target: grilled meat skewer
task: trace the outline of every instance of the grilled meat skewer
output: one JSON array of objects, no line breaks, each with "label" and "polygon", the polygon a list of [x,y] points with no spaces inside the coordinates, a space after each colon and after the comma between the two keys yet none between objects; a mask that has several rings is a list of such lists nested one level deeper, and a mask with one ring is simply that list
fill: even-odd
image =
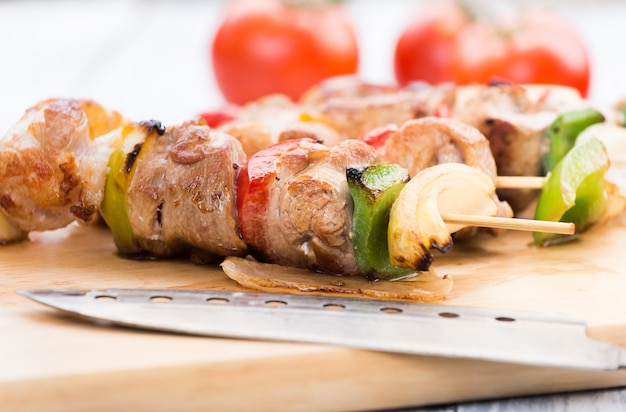
[{"label": "grilled meat skewer", "polygon": [[[111,229],[120,253],[126,255],[148,255],[162,258],[200,252],[206,261],[225,256],[244,256],[249,253],[263,261],[337,274],[352,275],[360,274],[351,242],[352,202],[345,175],[347,166],[363,166],[381,162],[376,149],[357,139],[347,139],[331,147],[307,138],[290,140],[257,153],[248,161],[239,140],[194,121],[166,128],[157,122],[129,123],[106,134],[106,138],[91,140],[87,122],[78,102],[63,102],[76,117],[68,116],[64,123],[54,116],[46,127],[61,130],[68,136],[80,135],[85,146],[78,149],[80,154],[99,153],[107,155],[89,165],[99,178],[96,190],[98,203],[90,209],[93,216],[102,204],[100,212]],[[495,171],[484,137],[480,133],[453,120],[426,118],[407,124],[407,130],[418,129],[417,135],[434,133],[433,146],[428,152],[443,162],[467,162],[484,170],[493,180]],[[74,146],[64,146],[53,153],[64,158],[76,157]],[[47,221],[35,230],[56,229],[62,223]],[[38,149],[42,154],[57,147],[48,148],[42,143]],[[17,124],[32,122],[30,113]],[[69,204],[65,212],[77,211],[73,204]],[[19,141],[19,133],[14,133],[11,142]],[[30,171],[25,168],[22,175],[28,176]],[[87,184],[78,179],[76,186]],[[421,168],[431,166],[428,160]],[[9,216],[3,205],[3,216]],[[82,180],[88,175],[76,175]]]}]

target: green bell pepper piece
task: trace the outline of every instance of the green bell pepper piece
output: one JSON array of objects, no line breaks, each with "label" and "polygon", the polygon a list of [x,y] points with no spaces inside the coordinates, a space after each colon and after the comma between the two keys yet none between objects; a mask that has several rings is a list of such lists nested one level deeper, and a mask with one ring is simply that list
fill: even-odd
[{"label": "green bell pepper piece", "polygon": [[588,127],[596,123],[604,122],[605,118],[601,113],[593,109],[582,109],[584,110],[573,111],[564,113],[558,116],[550,126],[547,132],[547,137],[549,141],[549,151],[544,157],[544,167],[546,172],[552,171],[565,155],[572,149],[579,134]]},{"label": "green bell pepper piece", "polygon": [[[608,196],[605,189],[604,176],[609,166],[609,159],[606,149],[601,141],[596,138],[592,138],[587,141],[573,147],[549,175],[538,200],[534,216],[535,220],[570,222],[575,223],[576,233],[581,233],[598,221],[606,211],[608,203]],[[571,236],[539,232],[535,232],[533,236],[535,245],[546,246],[568,240]]]},{"label": "green bell pepper piece", "polygon": [[398,195],[409,179],[408,171],[397,165],[375,165],[359,168],[349,167],[346,173],[350,192],[354,202],[352,225],[352,242],[357,262],[362,273],[368,278],[392,280],[402,278],[416,274],[414,270],[396,267],[391,264],[388,249],[388,240],[387,233],[390,210]]},{"label": "green bell pepper piece", "polygon": [[[134,164],[128,162],[129,154],[125,153],[121,145],[114,150],[110,157],[108,165],[110,170],[105,182],[103,199],[100,209],[100,214],[112,232],[114,242],[120,254],[125,255],[132,255],[140,253],[142,250],[132,229],[128,215],[127,194],[128,186],[132,178],[134,171]],[[131,153],[130,155],[133,161],[137,153]],[[139,146],[136,151],[138,152]]]}]

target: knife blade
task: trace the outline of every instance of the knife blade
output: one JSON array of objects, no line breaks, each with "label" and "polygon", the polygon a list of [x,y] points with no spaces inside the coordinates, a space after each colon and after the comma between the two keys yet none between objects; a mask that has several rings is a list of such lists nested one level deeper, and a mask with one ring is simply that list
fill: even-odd
[{"label": "knife blade", "polygon": [[317,296],[219,291],[137,289],[78,289],[58,288],[17,291],[23,296],[76,316],[105,324],[175,333],[217,337],[330,344],[361,349],[396,353],[463,358],[552,367],[598,370],[614,370],[626,365],[626,350],[617,345],[591,339],[587,336],[585,321],[566,315],[471,307]]}]

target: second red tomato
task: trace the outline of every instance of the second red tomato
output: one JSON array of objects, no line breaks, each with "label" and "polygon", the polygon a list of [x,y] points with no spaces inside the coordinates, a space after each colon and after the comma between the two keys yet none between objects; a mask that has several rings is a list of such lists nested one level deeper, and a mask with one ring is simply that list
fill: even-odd
[{"label": "second red tomato", "polygon": [[571,25],[555,13],[544,11],[523,11],[509,19],[501,22],[484,18],[469,17],[461,7],[447,3],[448,13],[441,13],[441,4],[435,4],[408,27],[398,40],[395,56],[396,76],[401,86],[411,81],[426,81],[434,84],[447,81],[459,84],[486,83],[494,78],[517,83],[554,84],[568,86],[578,89],[582,96],[587,96],[590,84],[590,65],[588,53],[579,35]]},{"label": "second red tomato", "polygon": [[454,67],[454,76],[457,83],[461,84],[489,82],[494,77],[519,83],[548,84],[556,84],[576,88],[583,96],[587,96],[590,84],[590,64],[587,51],[573,27],[557,15],[543,11],[533,11],[524,13],[513,20],[496,25],[488,22],[479,22],[466,26],[457,36]]}]

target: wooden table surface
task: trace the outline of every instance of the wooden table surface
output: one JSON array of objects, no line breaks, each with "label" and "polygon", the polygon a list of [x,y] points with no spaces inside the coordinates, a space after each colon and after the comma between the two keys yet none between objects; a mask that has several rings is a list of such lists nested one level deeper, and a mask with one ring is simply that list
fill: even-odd
[{"label": "wooden table surface", "polygon": [[[132,261],[117,256],[107,228],[73,226],[67,229],[31,235],[31,241],[0,247],[0,331],[0,410],[104,410],[126,407],[155,410],[211,408],[246,409],[359,410],[403,407],[613,387],[626,385],[626,371],[594,372],[433,357],[398,355],[328,346],[191,337],[105,327],[81,322],[17,295],[15,290],[54,287],[104,288],[119,287],[238,290],[238,286],[216,267],[197,266],[185,261]],[[454,291],[441,305],[465,305],[564,313],[586,319],[590,337],[626,346],[626,272],[623,268],[622,239],[626,238],[626,215],[586,234],[576,242],[542,250],[530,247],[530,234],[509,232],[498,238],[482,236],[469,242],[457,243],[449,255],[436,257],[435,270],[451,275],[455,281]]]}]

